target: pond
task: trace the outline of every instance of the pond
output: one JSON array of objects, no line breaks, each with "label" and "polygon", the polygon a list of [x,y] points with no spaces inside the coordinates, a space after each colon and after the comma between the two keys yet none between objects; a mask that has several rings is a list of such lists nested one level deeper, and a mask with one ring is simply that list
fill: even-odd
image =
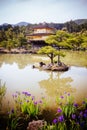
[{"label": "pond", "polygon": [[6,89],[6,94],[3,101],[3,106],[6,108],[8,104],[13,105],[12,96],[16,91],[22,92],[24,91],[28,91],[34,96],[38,99],[43,98],[41,97],[46,97],[49,104],[52,107],[56,97],[64,94],[64,92],[72,93],[74,96],[76,101],[80,102],[83,98],[87,96],[87,52],[74,52],[70,51],[68,52],[64,52],[66,53],[66,57],[61,59],[62,61],[70,66],[69,70],[65,72],[56,72],[40,70],[35,68],[34,70],[32,67],[33,64],[38,64],[40,61],[47,62],[45,63],[49,62],[49,58],[45,56],[38,55],[32,54],[34,55],[28,54],[0,54],[0,79],[3,81],[1,82],[6,84],[7,91]]}]

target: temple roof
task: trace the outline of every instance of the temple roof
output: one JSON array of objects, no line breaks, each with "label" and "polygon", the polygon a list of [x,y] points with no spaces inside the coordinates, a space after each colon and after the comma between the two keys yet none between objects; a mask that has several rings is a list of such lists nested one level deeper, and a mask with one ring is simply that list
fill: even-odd
[{"label": "temple roof", "polygon": [[45,28],[55,30],[55,28],[51,27],[47,24],[42,24],[40,25],[34,26],[33,29],[41,29]]}]

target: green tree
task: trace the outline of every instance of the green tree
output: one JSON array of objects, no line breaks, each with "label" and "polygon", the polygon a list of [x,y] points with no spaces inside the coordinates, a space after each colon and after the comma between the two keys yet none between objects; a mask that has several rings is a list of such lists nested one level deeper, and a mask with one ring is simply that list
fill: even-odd
[{"label": "green tree", "polygon": [[18,43],[20,47],[25,46],[26,46],[26,43],[27,41],[23,33],[20,33],[18,37]]},{"label": "green tree", "polygon": [[67,43],[68,43],[72,46],[73,50],[80,50],[81,48],[81,44],[82,44],[84,40],[83,39],[83,35],[80,31],[79,33],[73,33],[72,36],[72,38],[71,36],[68,40],[67,38]]},{"label": "green tree", "polygon": [[50,59],[52,64],[53,64],[53,60],[54,58],[57,54],[57,50],[51,46],[44,46],[46,47],[42,47],[38,52],[40,54],[47,54],[47,55]]},{"label": "green tree", "polygon": [[0,42],[0,47],[2,47],[6,48],[7,44],[7,41],[3,40],[5,41]]},{"label": "green tree", "polygon": [[13,39],[13,28],[9,28],[6,32],[5,30],[5,33],[8,41],[8,39]]},{"label": "green tree", "polygon": [[81,45],[81,47],[84,51],[85,50],[87,49],[87,42],[83,42]]},{"label": "green tree", "polygon": [[23,25],[23,27],[16,26],[12,27],[11,25],[8,26],[7,24],[6,26],[2,26],[2,28],[0,30],[0,47],[3,47],[8,49],[11,50],[11,48],[24,47],[22,46],[26,47],[27,46],[26,42],[27,44],[27,41],[24,34],[25,34],[25,29],[26,29]]},{"label": "green tree", "polygon": [[7,40],[7,38],[5,32],[6,31],[0,30],[0,42],[5,41],[3,40]]},{"label": "green tree", "polygon": [[86,50],[87,48],[87,31],[84,31],[82,34],[83,41],[81,45],[81,49],[82,49]]},{"label": "green tree", "polygon": [[10,39],[7,41],[6,49],[7,48],[10,52],[13,47],[14,49],[14,41]]},{"label": "green tree", "polygon": [[[67,32],[62,30],[59,31],[58,32],[57,30],[56,35],[52,35],[50,36],[45,40],[46,42],[47,43],[52,46],[56,48],[57,53],[58,57],[58,64],[60,64],[60,56],[64,56],[64,54],[60,51],[62,47],[63,48],[71,48],[71,45],[67,43],[67,40],[70,36],[71,35]],[[59,51],[59,52],[58,53],[58,51]]]},{"label": "green tree", "polygon": [[64,24],[67,29],[70,33],[75,32],[79,31],[78,30],[78,24],[77,24],[73,21],[72,20],[69,22],[67,22]]}]

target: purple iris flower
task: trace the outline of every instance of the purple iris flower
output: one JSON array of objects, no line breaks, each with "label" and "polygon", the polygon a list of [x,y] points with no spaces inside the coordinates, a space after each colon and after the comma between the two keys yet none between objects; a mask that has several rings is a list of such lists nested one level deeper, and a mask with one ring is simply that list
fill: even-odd
[{"label": "purple iris flower", "polygon": [[72,119],[75,119],[76,117],[76,115],[74,114],[72,114]]},{"label": "purple iris flower", "polygon": [[34,98],[36,97],[32,96],[32,100],[36,99]]},{"label": "purple iris flower", "polygon": [[37,105],[37,102],[35,100],[34,104]]},{"label": "purple iris flower", "polygon": [[65,97],[63,96],[59,97],[62,99]]},{"label": "purple iris flower", "polygon": [[87,109],[86,108],[85,113],[87,113]]},{"label": "purple iris flower", "polygon": [[25,92],[26,97],[28,93],[29,92]]},{"label": "purple iris flower", "polygon": [[68,96],[70,96],[70,93],[68,93]]},{"label": "purple iris flower", "polygon": [[83,116],[83,112],[81,111],[79,115],[82,116]]},{"label": "purple iris flower", "polygon": [[23,90],[22,94],[26,95],[27,93],[28,92],[24,92]]},{"label": "purple iris flower", "polygon": [[61,122],[65,121],[64,120],[64,116],[62,115],[60,116],[59,116],[58,120]]},{"label": "purple iris flower", "polygon": [[85,113],[83,114],[84,118],[87,118],[87,113]]},{"label": "purple iris flower", "polygon": [[31,94],[29,93],[27,93],[27,96],[31,96]]},{"label": "purple iris flower", "polygon": [[57,118],[56,120],[55,118],[53,121],[54,124],[57,124],[58,122]]},{"label": "purple iris flower", "polygon": [[72,104],[76,107],[78,107],[78,104],[76,103]]},{"label": "purple iris flower", "polygon": [[59,107],[57,110],[58,113],[61,113],[62,111]]}]

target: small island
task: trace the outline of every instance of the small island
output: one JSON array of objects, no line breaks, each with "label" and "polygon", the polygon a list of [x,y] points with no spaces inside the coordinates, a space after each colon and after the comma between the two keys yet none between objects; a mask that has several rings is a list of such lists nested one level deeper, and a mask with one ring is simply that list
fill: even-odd
[{"label": "small island", "polygon": [[33,65],[32,68],[37,68],[41,70],[45,70],[58,71],[67,71],[69,68],[70,67],[64,64],[65,63],[60,62],[60,65],[59,63],[58,65],[56,61],[53,65],[52,63],[46,64],[44,62],[40,62],[38,66]]},{"label": "small island", "polygon": [[[69,66],[65,65],[62,61],[61,63],[60,57],[64,57],[65,56],[63,52],[61,52],[60,47],[55,46],[57,47],[55,47],[51,46],[56,42],[55,37],[56,36],[50,36],[46,39],[48,44],[50,43],[52,45],[49,46],[50,45],[42,47],[41,47],[37,53],[40,54],[46,54],[50,59],[50,63],[47,64],[41,61],[38,66],[33,65],[32,68],[37,68],[43,70],[59,71],[67,71],[69,68]],[[58,57],[57,61],[54,61],[54,59],[57,55]]]}]

